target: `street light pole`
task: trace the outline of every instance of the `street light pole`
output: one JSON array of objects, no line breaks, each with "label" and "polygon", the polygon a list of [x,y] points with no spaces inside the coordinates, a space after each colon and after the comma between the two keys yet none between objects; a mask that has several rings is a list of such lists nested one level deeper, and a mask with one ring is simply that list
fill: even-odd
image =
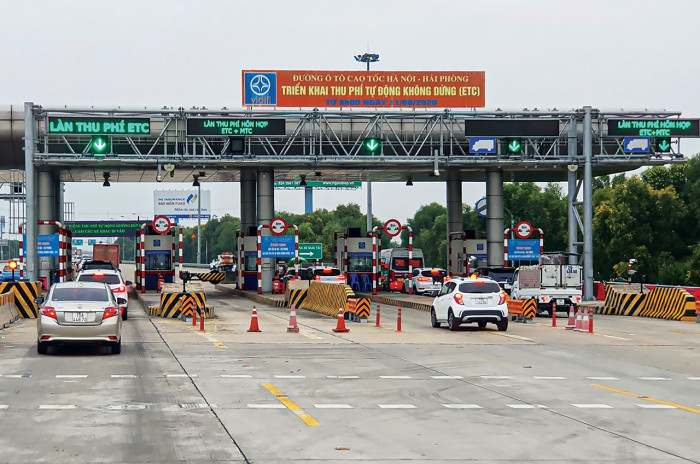
[{"label": "street light pole", "polygon": [[[371,181],[367,179],[366,183],[367,187],[367,232],[370,233],[373,227],[372,206],[372,196]],[[370,63],[373,62],[379,61],[379,54],[373,54],[368,52],[361,55],[355,55],[354,57],[357,62],[366,62],[366,69],[369,73],[370,69]]]}]

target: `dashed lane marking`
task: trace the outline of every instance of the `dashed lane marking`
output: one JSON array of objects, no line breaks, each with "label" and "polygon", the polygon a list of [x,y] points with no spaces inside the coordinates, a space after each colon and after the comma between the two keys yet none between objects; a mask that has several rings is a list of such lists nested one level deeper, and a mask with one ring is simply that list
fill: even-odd
[{"label": "dashed lane marking", "polygon": [[359,379],[359,376],[349,375],[341,376],[335,375],[328,375],[327,378],[334,379]]},{"label": "dashed lane marking", "polygon": [[222,374],[221,377],[224,378],[252,378],[252,375],[244,374]]},{"label": "dashed lane marking", "polygon": [[637,407],[648,409],[678,409],[674,406],[665,404],[636,404]]},{"label": "dashed lane marking", "polygon": [[413,377],[409,376],[378,376],[382,379],[410,379]]},{"label": "dashed lane marking", "polygon": [[143,404],[123,404],[121,405],[113,405],[108,407],[108,409],[112,410],[133,411],[139,410],[143,410],[147,409],[147,405]]},{"label": "dashed lane marking", "polygon": [[600,384],[591,384],[591,386],[607,390],[613,392],[625,395],[643,399],[650,402],[658,404],[662,404],[677,407],[675,408],[681,409],[698,414],[700,414],[700,409],[697,409],[690,407],[666,401],[644,396],[636,393],[631,392],[618,389]]},{"label": "dashed lane marking", "polygon": [[136,378],[140,377],[138,375],[130,374],[114,374],[110,376],[112,377],[110,378],[116,378],[123,379],[132,378]]},{"label": "dashed lane marking", "polygon": [[44,410],[66,410],[77,409],[78,405],[40,405],[37,409]]},{"label": "dashed lane marking", "polygon": [[593,380],[619,380],[618,378],[614,377],[586,377],[586,379]]},{"label": "dashed lane marking", "polygon": [[198,376],[197,374],[165,374],[165,377],[168,378],[194,378]]},{"label": "dashed lane marking", "polygon": [[284,406],[294,413],[308,426],[320,426],[321,424],[317,420],[307,413],[306,413],[296,404],[281,391],[271,384],[267,383],[263,383],[262,386],[275,396]]},{"label": "dashed lane marking", "polygon": [[253,409],[285,409],[286,407],[282,404],[247,404],[247,407]]},{"label": "dashed lane marking", "polygon": [[353,407],[348,404],[314,404],[314,407],[320,409],[352,409]]},{"label": "dashed lane marking", "polygon": [[566,377],[554,376],[533,376],[533,379],[538,380],[564,380],[568,379]]},{"label": "dashed lane marking", "polygon": [[600,409],[612,409],[613,407],[606,404],[595,403],[591,404],[570,404],[573,406],[579,408]]},{"label": "dashed lane marking", "polygon": [[506,379],[513,379],[513,377],[511,376],[507,376],[489,375],[481,375],[483,376],[479,376],[483,379],[497,379],[501,380]]},{"label": "dashed lane marking", "polygon": [[0,404],[0,409],[8,409],[9,407],[9,405],[4,404]]},{"label": "dashed lane marking", "polygon": [[60,375],[56,375],[55,378],[65,378],[69,379],[86,378],[89,376],[87,375],[64,375],[58,374]]},{"label": "dashed lane marking", "polygon": [[[603,334],[601,334],[603,337],[615,339],[629,341],[632,340],[627,338],[615,336]],[[629,335],[634,335],[632,334],[631,334]]]},{"label": "dashed lane marking", "polygon": [[509,404],[505,405],[507,406],[514,409],[535,409],[535,405],[527,404]]},{"label": "dashed lane marking", "polygon": [[1,377],[12,379],[29,378],[31,377],[31,374],[24,375],[18,374],[12,374],[8,375],[4,375],[0,376]]},{"label": "dashed lane marking", "polygon": [[300,334],[307,338],[314,340],[323,340],[323,337],[321,337],[315,334],[304,330],[300,330]]},{"label": "dashed lane marking", "polygon": [[416,407],[415,405],[407,404],[379,404],[377,405],[379,408],[386,409],[415,409]]},{"label": "dashed lane marking", "polygon": [[700,377],[687,377],[688,380],[699,381],[700,381]]},{"label": "dashed lane marking", "polygon": [[441,376],[431,376],[431,378],[436,379],[463,379],[463,377],[461,376],[439,375]]},{"label": "dashed lane marking", "polygon": [[638,377],[639,380],[656,381],[668,381],[672,380],[670,378],[660,377]]},{"label": "dashed lane marking", "polygon": [[508,334],[501,332],[489,331],[487,331],[482,333],[485,333],[515,339],[519,340],[532,342],[532,339],[525,337],[509,334]]},{"label": "dashed lane marking", "polygon": [[476,404],[442,404],[442,406],[443,406],[450,409],[481,409],[481,406],[480,406]]},{"label": "dashed lane marking", "polygon": [[307,377],[304,375],[274,375],[274,378],[281,379],[304,379]]}]

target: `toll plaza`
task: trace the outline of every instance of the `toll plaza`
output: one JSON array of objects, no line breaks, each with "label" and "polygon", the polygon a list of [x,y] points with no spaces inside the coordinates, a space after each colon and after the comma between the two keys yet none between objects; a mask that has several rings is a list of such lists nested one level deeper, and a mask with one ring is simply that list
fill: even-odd
[{"label": "toll plaza", "polygon": [[360,292],[372,292],[372,279],[373,275],[372,268],[373,257],[372,250],[372,237],[361,237],[361,228],[350,228],[341,233],[334,233],[334,265],[345,275],[347,284],[355,291]]},{"label": "toll plaza", "polygon": [[176,265],[180,265],[178,270],[182,271],[182,229],[164,216],[159,216],[149,223],[144,223],[138,231],[135,261],[138,265],[135,274],[136,289],[142,292],[149,290],[159,290],[159,278],[165,283],[174,283],[176,275]]},{"label": "toll plaza", "polygon": [[474,268],[486,263],[486,251],[487,241],[484,239],[475,239],[475,235],[473,230],[464,230],[466,231],[452,232],[448,233],[448,245],[447,249],[448,255],[448,264],[447,271],[449,276],[468,276]]}]

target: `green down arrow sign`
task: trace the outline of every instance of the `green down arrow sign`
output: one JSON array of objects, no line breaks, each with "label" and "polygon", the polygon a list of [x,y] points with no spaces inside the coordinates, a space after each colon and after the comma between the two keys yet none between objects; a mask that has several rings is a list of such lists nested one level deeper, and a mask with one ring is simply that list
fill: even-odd
[{"label": "green down arrow sign", "polygon": [[518,140],[511,140],[507,147],[509,153],[519,153],[521,149],[521,142]]},{"label": "green down arrow sign", "polygon": [[658,141],[657,146],[657,151],[663,152],[667,152],[670,151],[670,139],[666,138],[663,138]]}]

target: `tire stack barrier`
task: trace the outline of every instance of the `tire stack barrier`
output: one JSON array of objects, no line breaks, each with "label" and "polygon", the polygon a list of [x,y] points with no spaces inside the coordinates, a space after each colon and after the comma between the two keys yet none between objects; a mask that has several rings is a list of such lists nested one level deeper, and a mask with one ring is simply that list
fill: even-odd
[{"label": "tire stack barrier", "polygon": [[514,322],[533,323],[537,313],[537,300],[533,299],[528,299],[524,300],[507,300],[508,312]]},{"label": "tire stack barrier", "polygon": [[15,297],[15,306],[21,318],[38,318],[38,306],[34,301],[37,297],[41,295],[41,282],[4,282],[0,283],[0,293],[13,292]]}]

